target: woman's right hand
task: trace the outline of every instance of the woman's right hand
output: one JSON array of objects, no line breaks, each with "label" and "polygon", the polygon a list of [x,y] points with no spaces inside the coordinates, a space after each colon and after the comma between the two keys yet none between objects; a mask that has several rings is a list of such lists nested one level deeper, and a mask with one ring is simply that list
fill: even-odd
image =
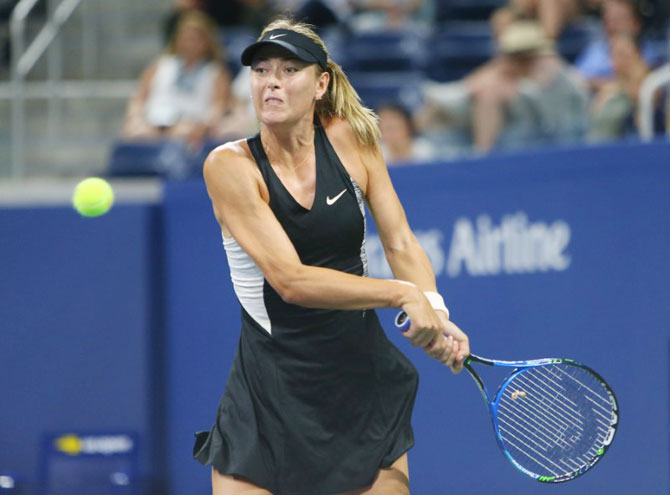
[{"label": "woman's right hand", "polygon": [[402,334],[409,339],[413,346],[425,348],[435,343],[439,349],[442,338],[437,339],[443,335],[443,325],[441,320],[424,295],[418,288],[414,288],[415,294],[412,295],[412,301],[404,304],[401,309],[406,313],[410,320],[410,328]]},{"label": "woman's right hand", "polygon": [[463,331],[450,321],[445,313],[433,309],[423,293],[418,291],[420,296],[417,301],[403,305],[402,309],[410,319],[410,328],[402,334],[411,341],[412,345],[422,347],[429,356],[441,362],[450,368],[454,373],[458,373],[462,370],[464,361],[470,354],[468,337]]}]

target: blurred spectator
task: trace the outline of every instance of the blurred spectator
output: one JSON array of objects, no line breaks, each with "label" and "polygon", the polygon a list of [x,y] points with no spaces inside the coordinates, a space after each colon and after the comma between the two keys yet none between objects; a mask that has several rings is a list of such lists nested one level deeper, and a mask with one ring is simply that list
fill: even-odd
[{"label": "blurred spectator", "polygon": [[230,76],[226,67],[221,63],[220,48],[216,26],[206,14],[198,11],[189,11],[180,18],[175,32],[164,53],[143,72],[137,91],[129,102],[121,136],[127,139],[177,138],[186,140],[191,148],[198,149],[231,106]]},{"label": "blurred spectator", "polygon": [[588,135],[589,141],[600,141],[618,138],[636,130],[635,118],[640,86],[650,71],[648,66],[644,60],[634,37],[626,33],[619,33],[612,36],[610,40],[610,49],[615,78],[602,86],[595,97],[592,108],[592,119]]},{"label": "blurred spectator", "polygon": [[163,35],[165,44],[169,44],[175,33],[179,19],[190,10],[199,10],[204,11],[205,0],[173,0],[173,6],[171,10],[168,14],[164,22],[164,28]]},{"label": "blurred spectator", "polygon": [[382,152],[387,165],[391,166],[399,164],[404,164],[421,161],[429,161],[435,158],[434,150],[428,141],[418,135],[410,112],[403,106],[397,103],[392,102],[380,106],[377,111],[381,136],[381,142]]},{"label": "blurred spectator", "polygon": [[295,18],[313,25],[318,29],[326,28],[331,26],[344,25],[352,13],[352,8],[350,0],[306,0],[295,12]]},{"label": "blurred spectator", "polygon": [[212,137],[217,141],[229,140],[233,137],[242,137],[254,134],[260,130],[252,100],[249,79],[251,70],[249,66],[243,66],[234,79],[232,85],[232,103],[228,114],[222,119],[218,123],[212,130]]},{"label": "blurred spectator", "polygon": [[602,0],[508,0],[507,5],[496,10],[491,18],[491,24],[496,38],[513,22],[524,20],[535,20],[540,24],[548,38],[556,39],[568,23],[580,17],[583,13],[590,12],[598,8]]},{"label": "blurred spectator", "polygon": [[274,3],[269,0],[203,0],[205,5],[203,7],[206,12],[215,19],[218,24],[223,28],[230,27],[247,27],[259,33],[262,29],[269,21],[273,17],[279,13],[275,7]]},{"label": "blurred spectator", "polygon": [[[578,70],[588,82],[591,89],[596,90],[611,80],[614,76],[614,72],[608,39],[616,33],[625,33],[635,38],[641,37],[643,25],[641,13],[635,0],[603,0],[602,13],[602,33],[588,45],[575,61],[575,65]],[[642,56],[651,67],[658,64],[662,58],[658,52],[656,45],[647,39],[643,39],[640,43]]]},{"label": "blurred spectator", "polygon": [[389,29],[394,30],[414,29],[430,27],[434,18],[434,5],[433,0],[349,0],[354,12],[348,21],[349,27],[356,31],[377,30]]},{"label": "blurred spectator", "polygon": [[427,104],[422,117],[423,125],[429,127],[440,119],[450,127],[458,127],[469,130],[473,148],[479,152],[486,152],[495,147],[511,148],[531,145],[544,142],[570,142],[580,140],[584,130],[586,111],[586,94],[571,69],[556,53],[551,42],[537,23],[528,21],[517,21],[506,28],[499,39],[499,55],[458,83],[427,83],[423,89]]},{"label": "blurred spectator", "polygon": [[270,0],[174,0],[172,9],[166,19],[164,24],[165,40],[171,39],[178,21],[181,15],[191,10],[199,10],[209,15],[219,27],[228,28],[234,28],[247,27],[254,31],[260,32],[267,23],[278,11]]}]

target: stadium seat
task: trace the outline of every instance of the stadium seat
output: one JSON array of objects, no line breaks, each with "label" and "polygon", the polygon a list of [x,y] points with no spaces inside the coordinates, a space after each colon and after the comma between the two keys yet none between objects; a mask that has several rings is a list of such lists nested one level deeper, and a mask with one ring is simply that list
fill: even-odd
[{"label": "stadium seat", "polygon": [[596,34],[597,29],[592,22],[584,21],[575,21],[564,28],[557,41],[557,48],[559,52],[568,62],[573,63],[586,46],[593,38]]},{"label": "stadium seat", "polygon": [[352,34],[346,45],[344,52],[344,59],[342,64],[345,70],[380,72],[419,70],[424,67],[427,59],[427,36],[411,31],[366,31]]},{"label": "stadium seat", "polygon": [[437,22],[453,21],[458,20],[488,20],[495,9],[501,7],[507,3],[506,0],[436,0],[435,11],[435,17]]},{"label": "stadium seat", "polygon": [[405,72],[371,73],[367,72],[350,72],[348,77],[365,105],[371,108],[376,108],[385,102],[399,102],[412,111],[422,104],[421,85],[423,78],[423,73],[419,71],[407,71]]},{"label": "stadium seat", "polygon": [[426,74],[430,79],[443,82],[456,80],[461,78],[472,70],[490,59],[495,54],[495,47],[489,23],[480,21],[447,22],[439,26],[434,35],[431,44],[432,59],[426,70]]},{"label": "stadium seat", "polygon": [[108,176],[161,176],[176,179],[183,179],[195,174],[192,159],[183,142],[168,140],[147,142],[139,142],[119,141],[113,145],[108,168]]},{"label": "stadium seat", "polygon": [[240,57],[245,48],[255,40],[258,34],[251,29],[244,27],[225,27],[221,33],[220,39],[224,52],[224,56],[227,64],[230,69],[232,74],[235,75],[239,72],[241,65]]},{"label": "stadium seat", "polygon": [[324,27],[318,32],[327,47],[329,58],[335,61],[343,67],[347,67],[347,46],[351,33],[344,25]]}]

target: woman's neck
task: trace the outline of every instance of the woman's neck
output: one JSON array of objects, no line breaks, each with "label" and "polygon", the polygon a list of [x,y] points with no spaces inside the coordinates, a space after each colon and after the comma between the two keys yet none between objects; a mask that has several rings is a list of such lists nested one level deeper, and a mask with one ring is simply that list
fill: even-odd
[{"label": "woman's neck", "polygon": [[289,126],[269,126],[263,125],[261,129],[261,139],[268,158],[274,165],[296,169],[306,162],[308,157],[313,154],[314,144],[314,126],[312,120],[303,119],[297,124],[293,124]]}]

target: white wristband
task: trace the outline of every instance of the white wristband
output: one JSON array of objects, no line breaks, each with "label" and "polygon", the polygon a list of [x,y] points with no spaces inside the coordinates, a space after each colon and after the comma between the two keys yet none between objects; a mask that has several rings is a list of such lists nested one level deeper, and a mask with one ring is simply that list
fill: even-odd
[{"label": "white wristband", "polygon": [[435,311],[441,311],[445,313],[449,320],[450,315],[449,311],[445,304],[443,297],[439,293],[431,291],[425,291],[424,294],[430,303],[432,307]]}]

